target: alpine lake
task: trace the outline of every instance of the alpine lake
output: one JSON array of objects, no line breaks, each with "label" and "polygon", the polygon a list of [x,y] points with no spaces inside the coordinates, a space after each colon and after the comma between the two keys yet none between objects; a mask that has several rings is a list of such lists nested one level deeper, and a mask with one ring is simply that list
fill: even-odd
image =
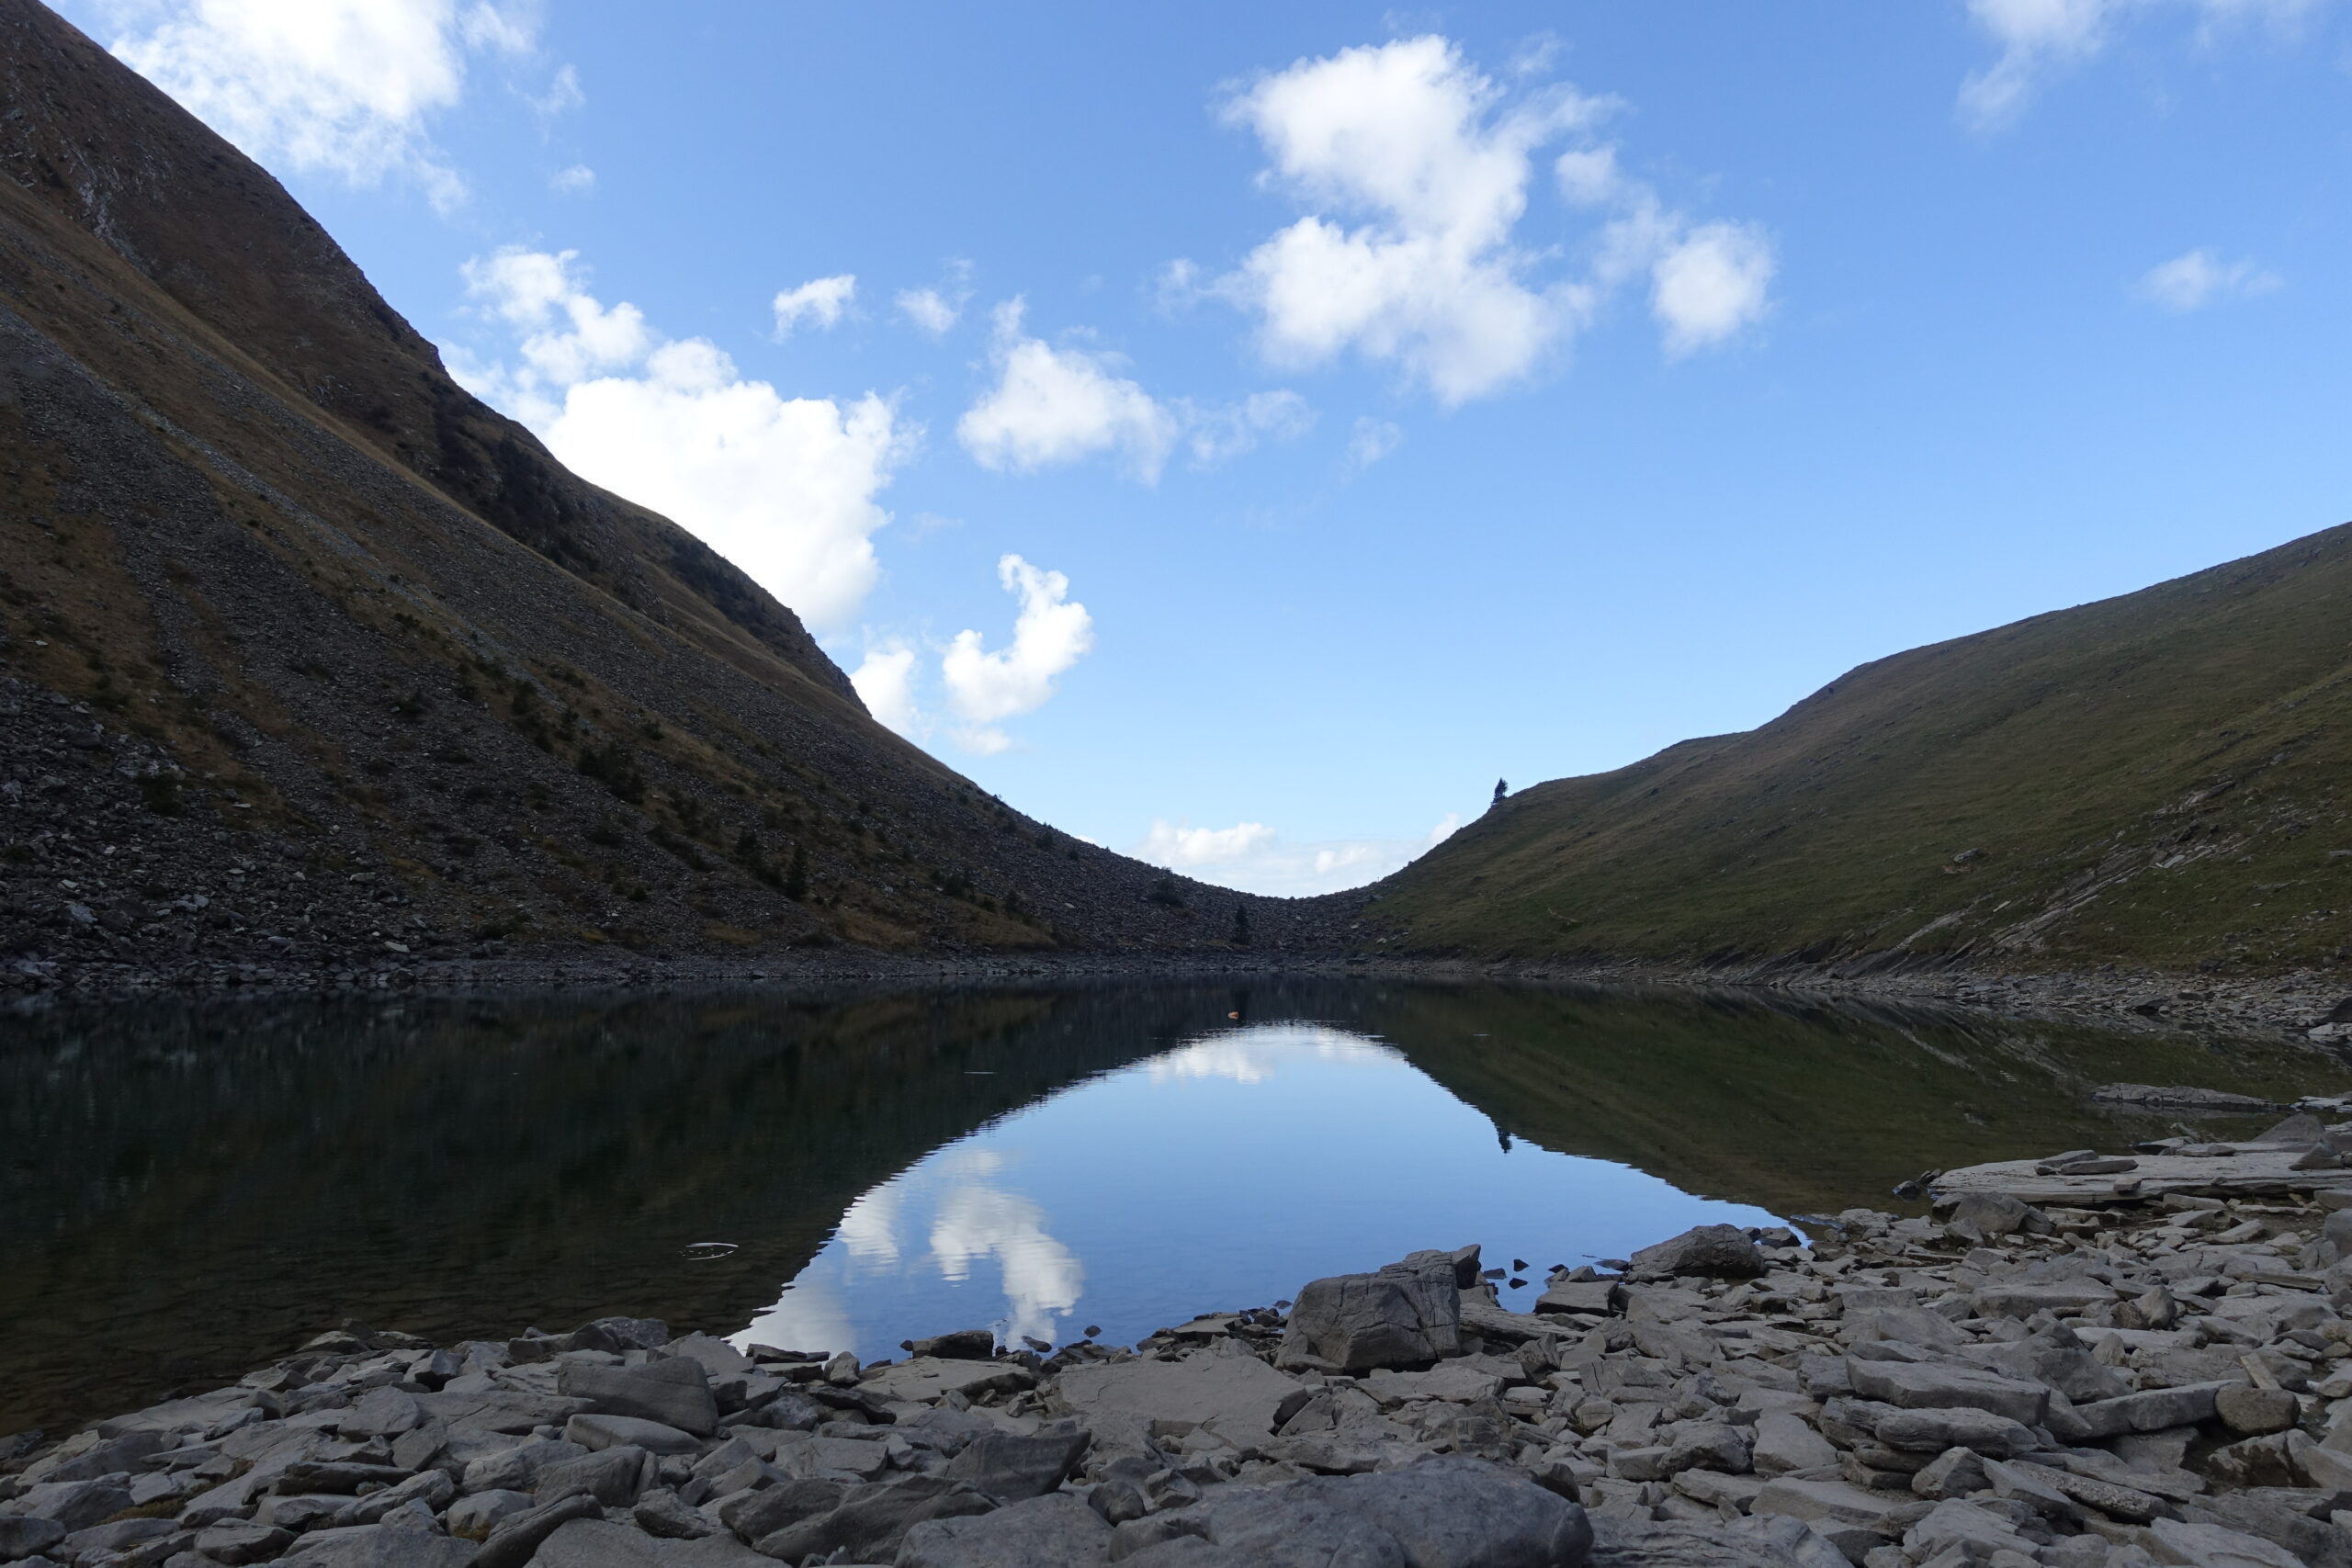
[{"label": "alpine lake", "polygon": [[[0,1432],[50,1428],[226,1382],[349,1321],[454,1342],[628,1314],[794,1349],[893,1356],[908,1337],[989,1325],[1008,1341],[1134,1340],[1199,1313],[1287,1301],[1311,1277],[1374,1269],[1415,1249],[1482,1243],[1507,1306],[1527,1311],[1552,1267],[1612,1259],[1699,1223],[1788,1224],[1856,1205],[1905,1208],[1890,1189],[1925,1170],[2165,1135],[2177,1120],[2099,1109],[2086,1091],[2114,1081],[2220,1088],[2285,1101],[2352,1085],[2333,1056],[2287,1044],[2125,1033],[1948,1011],[1757,995],[1272,977],[1186,983],[1010,985],[899,992],[763,990],[66,1004],[0,1017]],[[2222,1137],[2248,1123],[2206,1118],[2197,1126]]]}]

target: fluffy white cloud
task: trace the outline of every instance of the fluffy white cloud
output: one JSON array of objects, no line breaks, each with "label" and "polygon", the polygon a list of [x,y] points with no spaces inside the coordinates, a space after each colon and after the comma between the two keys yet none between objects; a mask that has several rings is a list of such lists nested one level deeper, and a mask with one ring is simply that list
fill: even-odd
[{"label": "fluffy white cloud", "polygon": [[452,354],[452,368],[469,388],[534,428],[559,459],[590,480],[667,515],[700,537],[815,626],[838,626],[872,588],[878,572],[870,536],[889,520],[874,499],[910,453],[918,433],[901,426],[890,403],[871,393],[852,402],[782,396],[768,383],[741,378],[729,356],[706,339],[664,340],[631,304],[605,307],[581,285],[573,254],[507,249],[464,268],[469,291],[518,335],[518,365],[479,367]]},{"label": "fluffy white cloud", "polygon": [[840,321],[854,299],[856,282],[854,275],[843,274],[815,279],[776,294],[772,303],[778,337],[787,335],[805,320],[822,329],[830,329]]},{"label": "fluffy white cloud", "polygon": [[551,175],[549,181],[550,188],[560,194],[585,194],[594,190],[596,181],[594,171],[585,164],[572,164]]},{"label": "fluffy white cloud", "polygon": [[1261,349],[1277,365],[1317,366],[1350,349],[1374,362],[1395,365],[1451,405],[1490,393],[1530,376],[1590,310],[1590,292],[1578,283],[1532,284],[1532,258],[1511,241],[1526,205],[1532,152],[1542,143],[1605,112],[1606,105],[1562,87],[1510,102],[1443,37],[1426,36],[1303,62],[1258,81],[1227,102],[1226,118],[1254,131],[1270,154],[1273,180],[1317,209],[1269,239],[1212,288],[1259,313]]},{"label": "fluffy white cloud", "polygon": [[1002,751],[1012,741],[995,726],[1002,720],[1036,710],[1053,694],[1054,682],[1092,649],[1092,621],[1083,605],[1069,599],[1069,583],[1064,573],[1036,570],[1018,555],[1007,554],[999,562],[1000,582],[1022,601],[1011,645],[988,652],[982,633],[968,629],[957,633],[941,660],[941,675],[951,708],[965,723],[956,739],[968,749],[986,755]]},{"label": "fluffy white cloud", "polygon": [[2191,311],[2222,299],[2252,297],[2272,292],[2284,286],[2281,278],[2247,258],[2225,263],[2216,253],[2200,247],[2153,267],[2139,280],[2138,292],[2143,299],[2163,309],[2177,312]]},{"label": "fluffy white cloud", "polygon": [[522,53],[534,46],[536,28],[532,11],[447,0],[164,0],[147,29],[116,38],[113,52],[258,161],[300,171],[325,171],[364,186],[397,174],[415,179],[444,208],[463,199],[464,183],[440,159],[426,132],[428,118],[460,100],[469,53]]},{"label": "fluffy white cloud", "polygon": [[1114,359],[1073,348],[1058,349],[1023,332],[1023,302],[1015,299],[994,312],[998,382],[961,417],[957,437],[977,461],[989,469],[1029,472],[1115,449],[1138,477],[1154,481],[1179,434],[1178,419],[1134,381],[1116,376]]},{"label": "fluffy white cloud", "polygon": [[1203,829],[1158,819],[1131,852],[1137,858],[1216,885],[1269,896],[1305,897],[1362,886],[1391,874],[1452,834],[1460,825],[1458,815],[1449,814],[1424,838],[1340,840],[1290,844],[1267,825],[1247,821],[1227,829]]},{"label": "fluffy white cloud", "polygon": [[866,708],[876,720],[898,733],[912,738],[921,732],[921,716],[914,690],[914,675],[919,654],[901,639],[892,638],[868,649],[858,668],[851,675],[851,681]]},{"label": "fluffy white cloud", "polygon": [[902,314],[922,331],[934,337],[943,336],[956,324],[972,295],[970,283],[973,268],[969,260],[956,259],[947,263],[947,276],[943,288],[925,287],[899,291],[894,300]]},{"label": "fluffy white cloud", "polygon": [[899,291],[895,298],[898,308],[919,328],[934,336],[943,335],[954,326],[961,316],[961,301],[952,301],[937,289],[926,288]]},{"label": "fluffy white cloud", "polygon": [[2036,87],[2054,73],[2094,57],[2105,48],[2117,26],[2132,15],[2165,9],[2185,10],[2197,17],[2199,39],[2209,44],[2232,25],[2256,21],[2278,29],[2290,28],[2326,0],[1968,0],[1968,14],[2001,50],[1993,64],[1966,76],[1959,92],[1961,118],[1982,130],[1996,129],[2014,120]]},{"label": "fluffy white cloud", "polygon": [[1154,1083],[1217,1078],[1250,1084],[1274,1078],[1283,1066],[1297,1061],[1385,1069],[1410,1066],[1402,1053],[1366,1037],[1320,1026],[1284,1024],[1220,1031],[1148,1059],[1142,1067]]},{"label": "fluffy white cloud", "polygon": [[1316,416],[1305,399],[1286,389],[1256,393],[1232,403],[1204,402],[1182,398],[1164,402],[1117,373],[1117,357],[1049,344],[1023,333],[1023,302],[1016,299],[994,311],[997,381],[959,420],[958,438],[976,461],[995,471],[1032,472],[1108,452],[1117,452],[1133,476],[1155,483],[1171,450],[1181,442],[1197,467],[1209,467],[1253,449],[1263,439],[1293,441],[1312,428]]},{"label": "fluffy white cloud", "polygon": [[1698,226],[1669,247],[1653,265],[1652,311],[1665,328],[1668,354],[1682,355],[1724,341],[1764,315],[1776,263],[1770,243],[1750,226],[1721,221]]},{"label": "fluffy white cloud", "polygon": [[1449,406],[1498,392],[1535,376],[1590,321],[1611,291],[1644,271],[1652,274],[1651,304],[1673,355],[1723,341],[1763,314],[1774,265],[1770,244],[1754,225],[1714,223],[1695,226],[1621,170],[1613,146],[1575,145],[1551,164],[1559,195],[1571,208],[1611,209],[1586,276],[1539,276],[1553,263],[1516,242],[1540,147],[1589,131],[1619,106],[1561,85],[1510,93],[1471,65],[1450,40],[1430,35],[1299,62],[1260,80],[1228,100],[1226,117],[1257,133],[1272,164],[1266,177],[1312,210],[1250,253],[1235,271],[1205,282],[1191,262],[1171,263],[1160,280],[1163,303],[1219,297],[1257,315],[1259,348],[1275,365],[1319,366],[1347,353],[1395,367]]}]

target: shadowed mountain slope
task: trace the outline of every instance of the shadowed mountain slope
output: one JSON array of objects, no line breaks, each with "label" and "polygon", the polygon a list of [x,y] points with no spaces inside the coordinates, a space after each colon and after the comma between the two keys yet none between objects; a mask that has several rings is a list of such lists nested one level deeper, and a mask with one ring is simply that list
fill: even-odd
[{"label": "shadowed mountain slope", "polygon": [[[526,431],[460,389],[425,343],[266,173],[33,0],[0,0],[0,951],[51,959],[264,956],[297,964],[463,950],[475,942],[715,952],[842,940],[897,949],[1225,947],[1239,896],[1183,882],[1028,821],[874,722],[794,614],[678,526],[571,476]],[[1261,942],[1304,941],[1317,911],[1249,899]]]},{"label": "shadowed mountain slope", "polygon": [[1855,967],[1919,959],[2026,968],[2213,964],[2244,973],[2343,961],[2352,928],[2352,832],[2346,795],[2352,763],[2352,525],[2149,589],[1894,656],[1856,669],[1753,732],[1689,740],[1613,773],[1545,783],[1509,798],[1380,887],[1371,916],[1394,950],[1528,957],[1634,957],[1735,965],[1791,959]]}]

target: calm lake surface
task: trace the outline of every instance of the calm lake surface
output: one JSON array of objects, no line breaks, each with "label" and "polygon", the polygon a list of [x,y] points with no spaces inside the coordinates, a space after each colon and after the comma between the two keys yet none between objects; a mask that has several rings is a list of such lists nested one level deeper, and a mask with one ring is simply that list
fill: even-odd
[{"label": "calm lake surface", "polygon": [[1252,983],[939,990],[915,993],[148,1003],[0,1018],[0,1432],[74,1422],[232,1378],[348,1319],[454,1340],[626,1313],[795,1348],[894,1356],[902,1338],[974,1325],[1060,1343],[1091,1330],[1123,1344],[1198,1312],[1286,1300],[1309,1277],[1375,1267],[1417,1247],[1482,1243],[1490,1264],[1530,1264],[1507,1304],[1529,1305],[1549,1265],[1615,1258],[1700,1222],[1760,1224],[1868,1202],[1924,1168],[2130,1141],[2170,1125],[2090,1109],[2083,1091],[2111,1080],[2190,1084],[2288,1098],[2352,1087],[2332,1058],[2290,1047],[2153,1039],[1919,1010],[1668,993],[1271,979]]}]

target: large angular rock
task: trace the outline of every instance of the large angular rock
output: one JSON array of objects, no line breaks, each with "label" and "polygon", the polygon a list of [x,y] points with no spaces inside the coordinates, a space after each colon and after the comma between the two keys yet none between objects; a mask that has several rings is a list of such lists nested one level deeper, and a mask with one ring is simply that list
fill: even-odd
[{"label": "large angular rock", "polygon": [[578,1519],[600,1517],[603,1506],[593,1497],[583,1493],[576,1493],[500,1520],[474,1557],[471,1568],[519,1568],[530,1561],[545,1540],[564,1525]]},{"label": "large angular rock", "polygon": [[1017,1363],[932,1357],[903,1360],[860,1382],[859,1389],[886,1401],[929,1404],[952,1392],[970,1396],[983,1393],[1023,1389],[1034,1385],[1035,1376]]},{"label": "large angular rock", "polygon": [[626,1444],[548,1466],[538,1473],[534,1490],[537,1500],[543,1505],[580,1492],[593,1496],[603,1506],[622,1508],[637,1501],[649,1466],[645,1450]]},{"label": "large angular rock", "polygon": [[2150,1527],[2149,1552],[2157,1562],[2185,1568],[2305,1568],[2298,1558],[2285,1549],[2262,1539],[2216,1525],[2158,1518]]},{"label": "large angular rock", "polygon": [[1769,1262],[1743,1229],[1729,1224],[1701,1225],[1633,1254],[1628,1277],[1652,1280],[1683,1276],[1733,1279],[1758,1278],[1768,1271]]},{"label": "large angular rock", "polygon": [[869,1563],[889,1561],[911,1529],[924,1521],[985,1513],[996,1507],[992,1499],[967,1484],[944,1476],[918,1474],[885,1484],[857,1488],[837,1507],[779,1529],[754,1543],[762,1555],[796,1563],[810,1555],[847,1551],[841,1561]]},{"label": "large angular rock", "polygon": [[1311,1281],[1300,1291],[1277,1354],[1276,1366],[1286,1370],[1358,1372],[1376,1368],[1422,1364],[1461,1353],[1461,1304],[1453,1269],[1437,1256],[1419,1265],[1395,1264],[1375,1273],[1329,1277]]},{"label": "large angular rock", "polygon": [[77,1530],[97,1523],[132,1506],[129,1489],[107,1480],[89,1480],[33,1484],[9,1505],[10,1511],[28,1517],[51,1521],[67,1531]]},{"label": "large angular rock", "polygon": [[729,1499],[718,1510],[721,1522],[750,1544],[805,1520],[829,1513],[840,1506],[848,1495],[849,1483],[827,1478],[795,1478]]},{"label": "large angular rock", "polygon": [[688,1540],[659,1538],[618,1523],[582,1518],[564,1524],[548,1536],[532,1561],[536,1568],[773,1568],[770,1562],[731,1537],[717,1534]]},{"label": "large angular rock", "polygon": [[376,1525],[321,1531],[300,1539],[294,1550],[277,1561],[289,1568],[463,1568],[477,1556],[475,1544],[428,1530]]},{"label": "large angular rock", "polygon": [[574,1416],[565,1424],[564,1438],[594,1452],[627,1444],[658,1455],[680,1455],[696,1453],[700,1444],[694,1435],[662,1423],[632,1416],[592,1414]]},{"label": "large angular rock", "polygon": [[343,1413],[338,1427],[345,1438],[362,1440],[371,1438],[396,1438],[420,1426],[425,1418],[415,1398],[395,1388],[377,1388],[365,1393],[352,1408]]},{"label": "large angular rock", "polygon": [[240,1386],[171,1401],[102,1421],[96,1428],[102,1438],[111,1438],[138,1431],[174,1433],[206,1431],[255,1404],[256,1391]]},{"label": "large angular rock", "polygon": [[1847,1376],[1856,1396],[1911,1409],[1965,1407],[1984,1410],[2027,1426],[2040,1426],[2047,1416],[2050,1394],[2044,1386],[1961,1365],[1873,1360],[1848,1358]]},{"label": "large angular rock", "polygon": [[2188,1426],[2216,1417],[2218,1393],[2232,1383],[2210,1382],[2165,1389],[2149,1390],[2076,1406],[2074,1412],[2092,1438],[2103,1438]]},{"label": "large angular rock", "polygon": [[96,1442],[76,1452],[62,1450],[26,1468],[19,1478],[28,1484],[88,1480],[141,1470],[148,1459],[171,1445],[171,1435],[159,1430],[139,1430]]},{"label": "large angular rock", "polygon": [[1305,1384],[1251,1357],[1200,1352],[1176,1362],[1145,1360],[1073,1368],[1062,1373],[1055,1386],[1061,1406],[1091,1427],[1145,1425],[1155,1419],[1204,1426],[1236,1446],[1262,1440],[1274,1433],[1276,1416],[1287,1400],[1306,1393]]},{"label": "large angular rock", "polygon": [[558,1373],[558,1393],[588,1402],[588,1409],[595,1414],[627,1416],[657,1422],[704,1438],[715,1433],[719,1414],[702,1365],[689,1357],[674,1357],[635,1367],[610,1367],[567,1360]]},{"label": "large angular rock", "polygon": [[1091,1568],[1105,1562],[1112,1529],[1084,1503],[1069,1494],[1036,1496],[993,1513],[920,1523],[910,1529],[896,1560],[899,1568]]},{"label": "large angular rock", "polygon": [[1940,1453],[1956,1447],[1991,1457],[2007,1458],[2031,1452],[2043,1446],[2034,1430],[2011,1418],[1977,1408],[1896,1409],[1882,1415],[1873,1425],[1879,1440],[1893,1450]]},{"label": "large angular rock", "polygon": [[542,1424],[560,1427],[571,1416],[590,1409],[589,1400],[494,1388],[475,1393],[432,1392],[413,1396],[424,1416],[444,1421],[450,1428],[473,1427],[503,1434],[528,1434]]},{"label": "large angular rock", "polygon": [[1810,1522],[1886,1530],[1897,1508],[1914,1500],[1907,1496],[1865,1490],[1840,1480],[1800,1480],[1785,1475],[1767,1483],[1750,1506],[1754,1515],[1779,1514]]},{"label": "large angular rock", "polygon": [[1784,1411],[1763,1414],[1757,1421],[1751,1464],[1756,1474],[1770,1477],[1837,1464],[1838,1452],[1813,1427],[1799,1416]]},{"label": "large angular rock", "polygon": [[1583,1563],[1590,1549],[1593,1532],[1582,1508],[1514,1473],[1477,1460],[1449,1454],[1382,1473],[1314,1478],[1271,1488],[1235,1487],[1215,1491],[1193,1506],[1209,1542],[1248,1562],[1363,1564],[1369,1568],[1555,1568]]},{"label": "large angular rock", "polygon": [[754,1363],[729,1342],[706,1334],[697,1333],[684,1336],[662,1347],[664,1357],[688,1359],[701,1366],[710,1378],[740,1377],[755,1370]]},{"label": "large angular rock", "polygon": [[65,1525],[56,1520],[13,1514],[0,1514],[0,1562],[13,1562],[44,1553],[70,1533]]},{"label": "large angular rock", "polygon": [[1587,1568],[1814,1568],[1770,1538],[1721,1526],[1682,1521],[1657,1522],[1595,1516],[1591,1522],[1594,1539]]},{"label": "large angular rock", "polygon": [[1091,1434],[1082,1429],[1064,1431],[1043,1431],[1033,1435],[990,1434],[968,1442],[947,1465],[945,1474],[968,1483],[1001,1504],[1020,1502],[1054,1491],[1075,1472],[1087,1449]]}]

